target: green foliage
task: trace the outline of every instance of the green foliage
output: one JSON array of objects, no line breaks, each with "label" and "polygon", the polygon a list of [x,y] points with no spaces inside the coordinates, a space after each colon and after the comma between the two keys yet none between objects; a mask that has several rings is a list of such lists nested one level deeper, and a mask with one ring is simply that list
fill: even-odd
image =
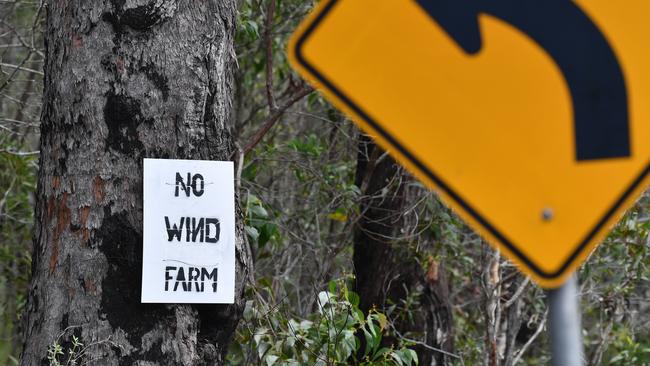
[{"label": "green foliage", "polygon": [[32,197],[36,184],[36,159],[32,156],[18,156],[0,153],[0,243],[0,309],[0,364],[9,361],[10,357],[17,357],[19,340],[18,335],[18,324],[26,302],[31,262],[30,246],[33,215]]},{"label": "green foliage", "polygon": [[612,344],[613,348],[610,352],[613,356],[609,360],[609,364],[620,365],[650,365],[650,339],[646,338],[641,340],[635,339],[633,335],[629,334],[628,330],[624,326]]},{"label": "green foliage", "polygon": [[585,342],[588,348],[596,348],[601,345],[603,355],[602,360],[603,364],[629,365],[650,365],[650,329],[647,322],[648,311],[647,307],[650,300],[650,240],[650,197],[647,191],[633,208],[624,216],[610,234],[581,269],[580,274],[584,295],[582,303],[586,328]]},{"label": "green foliage", "polygon": [[248,237],[250,243],[256,244],[257,248],[263,249],[269,242],[276,244],[279,242],[280,236],[278,229],[273,217],[271,217],[269,213],[259,198],[251,194],[247,196],[246,205],[246,210],[245,231]]},{"label": "green foliage", "polygon": [[75,366],[83,364],[82,362],[84,355],[84,344],[80,342],[79,337],[72,335],[71,345],[66,350],[62,345],[58,343],[58,339],[49,346],[47,352],[47,358],[50,366]]},{"label": "green foliage", "polygon": [[358,307],[359,297],[353,292],[349,291],[345,281],[330,281],[328,290],[319,292],[315,299],[315,311],[305,318],[301,318],[285,316],[282,310],[275,306],[268,306],[252,300],[248,301],[244,313],[246,327],[237,333],[237,339],[230,346],[227,365],[274,365],[309,366],[316,365],[405,366],[418,365],[417,353],[405,345],[397,349],[381,347],[382,338],[387,329],[387,320],[385,315],[372,309],[366,316]]},{"label": "green foliage", "polygon": [[312,158],[318,158],[319,156],[325,148],[320,142],[319,138],[315,134],[311,134],[306,138],[295,138],[289,142],[288,146],[295,151],[306,155]]},{"label": "green foliage", "polygon": [[17,0],[0,2],[0,12],[3,20],[0,26],[0,59],[3,64],[0,68],[0,365],[15,365],[21,349],[21,334],[20,321],[27,298],[29,277],[31,273],[31,245],[37,165],[38,125],[41,110],[42,80],[39,71],[43,67],[42,36],[45,12],[43,2]]}]

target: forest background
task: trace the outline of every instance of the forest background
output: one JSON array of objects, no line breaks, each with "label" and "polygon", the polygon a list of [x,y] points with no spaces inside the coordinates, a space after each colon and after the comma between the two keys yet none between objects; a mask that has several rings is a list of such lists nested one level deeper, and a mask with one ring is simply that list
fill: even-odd
[{"label": "forest background", "polygon": [[[371,364],[431,364],[543,365],[549,363],[545,293],[522,275],[416,181],[362,135],[347,118],[322,99],[289,68],[285,51],[288,37],[313,6],[313,1],[283,0],[243,0],[239,2],[239,20],[235,51],[238,61],[235,130],[238,152],[232,159],[236,161],[237,185],[255,270],[248,283],[246,308],[229,350],[228,365],[273,365],[301,359],[304,364],[344,364],[360,350],[365,352],[354,359]],[[26,0],[0,0],[0,365],[18,364],[21,348],[22,317],[29,284],[43,78],[45,3]],[[584,340],[587,364],[649,365],[650,361],[650,198],[645,194],[579,271]],[[69,353],[52,340],[52,362],[60,362],[57,352]]]}]

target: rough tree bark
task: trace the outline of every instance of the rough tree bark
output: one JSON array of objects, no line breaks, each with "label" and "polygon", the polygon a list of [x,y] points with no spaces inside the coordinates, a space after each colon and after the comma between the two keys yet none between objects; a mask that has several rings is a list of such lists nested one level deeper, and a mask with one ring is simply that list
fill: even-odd
[{"label": "rough tree bark", "polygon": [[[427,345],[448,352],[453,352],[453,328],[451,306],[449,302],[449,285],[445,276],[444,265],[433,260],[426,271],[398,237],[409,237],[408,231],[415,225],[405,212],[406,208],[420,198],[422,192],[412,191],[407,182],[412,178],[366,136],[360,136],[356,182],[365,198],[361,205],[361,216],[355,228],[354,237],[354,265],[356,276],[355,290],[360,295],[360,308],[365,312],[375,307],[381,310],[407,297],[408,292],[421,292],[419,309],[413,309],[415,321],[395,321],[395,328],[403,335],[408,332],[422,335],[419,339]],[[451,364],[451,357],[420,344],[416,348],[422,366]],[[385,343],[389,343],[395,340],[387,339]]]},{"label": "rough tree bark", "polygon": [[140,287],[142,252],[142,159],[146,157],[227,160],[234,148],[231,135],[234,56],[233,47],[236,13],[235,0],[153,0],[67,1],[49,0],[47,6],[45,85],[33,260],[33,275],[26,317],[26,329],[22,365],[47,365],[47,347],[61,335],[58,341],[65,349],[70,347],[73,333],[86,345],[83,360],[95,365],[220,365],[241,313],[243,302],[243,285],[250,263],[240,220],[237,229],[237,270],[236,301],[234,305],[180,305],[140,304]]}]

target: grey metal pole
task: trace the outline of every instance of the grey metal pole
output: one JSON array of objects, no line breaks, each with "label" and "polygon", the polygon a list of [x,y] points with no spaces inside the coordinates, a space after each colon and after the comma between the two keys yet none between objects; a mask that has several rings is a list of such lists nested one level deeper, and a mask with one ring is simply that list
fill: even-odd
[{"label": "grey metal pole", "polygon": [[581,315],[579,309],[579,300],[577,280],[576,275],[572,275],[566,283],[559,288],[547,291],[549,311],[549,327],[551,344],[552,360],[553,366],[583,366],[583,350],[581,334]]}]

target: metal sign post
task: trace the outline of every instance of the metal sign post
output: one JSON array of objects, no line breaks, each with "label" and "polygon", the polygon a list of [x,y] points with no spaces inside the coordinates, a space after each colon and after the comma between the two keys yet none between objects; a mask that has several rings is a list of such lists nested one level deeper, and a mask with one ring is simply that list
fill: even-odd
[{"label": "metal sign post", "polygon": [[583,365],[582,360],[583,356],[581,332],[581,325],[579,307],[579,300],[577,280],[576,275],[573,275],[559,288],[547,291],[550,323],[549,326],[551,345],[552,361],[553,366],[579,366]]}]

